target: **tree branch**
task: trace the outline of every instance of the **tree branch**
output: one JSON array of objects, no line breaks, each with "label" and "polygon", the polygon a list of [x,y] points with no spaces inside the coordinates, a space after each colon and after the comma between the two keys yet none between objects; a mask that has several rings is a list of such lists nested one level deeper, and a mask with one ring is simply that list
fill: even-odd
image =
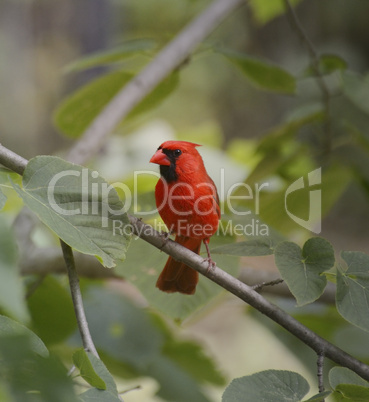
[{"label": "tree branch", "polygon": [[80,287],[79,284],[79,279],[76,270],[73,254],[71,247],[64,242],[65,241],[60,240],[62,250],[67,269],[71,293],[76,317],[84,348],[94,354],[98,359],[99,356],[94,344],[88,327],[88,323],[85,314]]},{"label": "tree branch", "polygon": [[324,369],[324,353],[320,353],[319,355],[318,353],[317,365],[317,369],[318,387],[319,393],[323,393],[325,389],[324,388],[323,367]]},{"label": "tree branch", "polygon": [[195,47],[203,40],[233,11],[238,7],[245,3],[245,0],[215,0],[212,4],[182,30],[150,63],[117,94],[86,130],[80,139],[72,148],[67,157],[68,160],[79,164],[84,164],[101,148],[107,137],[122,119],[152,90],[169,74],[183,62],[190,54]]},{"label": "tree branch", "polygon": [[[323,355],[338,364],[350,369],[369,382],[369,366],[360,361],[329,342],[312,331],[277,306],[267,300],[249,286],[243,283],[215,265],[210,271],[208,262],[198,255],[177,243],[169,239],[164,239],[162,235],[153,228],[134,216],[129,216],[132,232],[139,237],[177,260],[186,264],[233,294],[253,307],[257,310],[271,319],[295,336],[312,349],[319,355]],[[14,165],[15,161],[9,160],[9,152],[0,145],[0,163],[9,168]],[[66,260],[70,261],[70,253],[68,249],[63,248],[64,253],[66,249]],[[88,331],[88,327],[81,327]]]},{"label": "tree branch", "polygon": [[0,143],[0,163],[1,163],[6,167],[14,172],[20,174],[18,175],[23,175],[26,166],[28,162],[27,160],[5,147]]}]

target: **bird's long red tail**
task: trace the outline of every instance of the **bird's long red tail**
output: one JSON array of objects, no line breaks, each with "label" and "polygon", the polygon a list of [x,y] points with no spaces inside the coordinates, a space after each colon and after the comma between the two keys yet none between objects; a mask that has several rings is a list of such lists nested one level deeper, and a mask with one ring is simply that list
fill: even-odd
[{"label": "bird's long red tail", "polygon": [[[177,261],[170,257],[169,257],[166,264],[157,281],[156,287],[163,291],[168,293],[179,292],[185,294],[194,294],[198,280],[198,272],[183,263]],[[176,235],[175,241],[199,255],[202,240]]]}]

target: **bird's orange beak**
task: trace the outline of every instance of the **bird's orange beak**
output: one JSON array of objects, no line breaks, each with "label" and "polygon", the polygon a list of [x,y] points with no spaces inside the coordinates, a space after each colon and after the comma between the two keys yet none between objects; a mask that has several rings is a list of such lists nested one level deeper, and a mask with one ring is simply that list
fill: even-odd
[{"label": "bird's orange beak", "polygon": [[162,149],[160,149],[156,151],[156,152],[152,157],[150,160],[150,163],[155,163],[159,165],[163,165],[170,166],[170,161],[165,153],[163,153]]}]

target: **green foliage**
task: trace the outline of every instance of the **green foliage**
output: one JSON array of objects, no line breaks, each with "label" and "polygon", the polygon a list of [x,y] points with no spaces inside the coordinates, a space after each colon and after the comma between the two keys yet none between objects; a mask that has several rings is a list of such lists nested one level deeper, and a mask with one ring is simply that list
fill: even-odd
[{"label": "green foliage", "polygon": [[93,120],[103,109],[108,103],[120,90],[126,84],[133,78],[132,74],[120,71],[114,71],[86,85],[65,99],[58,107],[54,114],[54,123],[59,130],[64,134],[70,137],[75,138],[79,137],[87,128]]},{"label": "green foliage", "polygon": [[352,401],[356,402],[368,400],[369,396],[369,383],[350,370],[346,368],[338,367],[334,367],[329,373],[329,381],[331,386],[334,390],[333,396],[335,401],[341,402],[342,401]]},{"label": "green foliage", "polygon": [[[92,360],[92,354],[87,352],[83,349],[78,349],[73,355],[73,361],[75,365],[80,371],[82,378],[91,385],[97,389],[106,390],[107,387],[105,382],[96,372],[93,365]],[[99,364],[102,364],[100,360],[96,359],[93,363],[99,362]]]},{"label": "green foliage", "polygon": [[252,83],[261,89],[286,94],[294,94],[296,89],[296,83],[295,79],[292,75],[281,68],[270,63],[248,56],[244,54],[226,50],[218,50],[218,52],[225,56],[227,60],[236,65],[245,76]]},{"label": "green foliage", "polygon": [[11,319],[5,316],[0,316],[0,336],[3,338],[17,337],[21,337],[27,339],[28,345],[29,350],[45,358],[49,356],[49,353],[46,347],[39,337],[36,335],[26,327]]},{"label": "green foliage", "polygon": [[320,56],[319,61],[319,67],[322,74],[329,74],[337,70],[342,71],[346,70],[348,66],[346,61],[344,59],[337,55],[333,54],[325,54]]},{"label": "green foliage", "polygon": [[65,72],[68,73],[76,72],[96,67],[109,65],[124,61],[125,60],[138,54],[145,53],[154,49],[158,45],[153,39],[136,39],[134,40],[128,41],[116,48],[106,51],[95,53],[77,60],[71,63],[65,67]]},{"label": "green foliage", "polygon": [[302,251],[297,244],[289,242],[280,243],[276,248],[275,253],[275,260],[282,277],[286,282],[297,301],[300,306],[316,300],[324,291],[327,281],[324,272],[329,270],[335,263],[334,251],[330,243],[322,238],[316,237],[308,240],[304,245]]},{"label": "green foliage", "polygon": [[[109,102],[127,83],[133,79],[134,74],[121,71],[114,71],[103,76],[84,86],[68,97],[62,102],[54,113],[54,123],[59,130],[64,134],[73,138],[77,138],[87,129],[94,119],[104,108]],[[156,106],[172,93],[179,83],[179,77],[178,73],[174,72],[161,83],[131,111],[127,117],[129,119],[137,116],[148,111]]]},{"label": "green foliage", "polygon": [[109,402],[118,402],[120,401],[117,388],[114,379],[105,366],[102,361],[89,352],[85,352],[82,348],[73,355],[73,360],[75,364],[80,370],[81,376],[90,384],[94,387],[79,395],[80,399],[85,402],[90,402],[99,400]]},{"label": "green foliage", "polygon": [[222,397],[222,402],[238,402],[242,401],[247,402],[263,401],[284,402],[296,402],[301,401],[304,396],[309,392],[310,387],[306,380],[300,375],[294,372],[278,370],[268,370],[247,376],[235,379],[231,383],[226,389]]},{"label": "green foliage", "polygon": [[341,253],[341,257],[347,265],[347,267],[340,267],[337,271],[337,290],[336,297],[338,312],[347,320],[353,324],[369,332],[369,323],[367,307],[369,296],[369,256],[360,252],[351,252],[345,251]]},{"label": "green foliage", "polygon": [[[15,188],[26,204],[39,218],[63,240],[78,251],[96,256],[103,265],[109,268],[115,266],[115,259],[121,260],[125,258],[125,252],[130,240],[128,220],[124,207],[115,190],[108,185],[97,173],[81,166],[69,163],[57,157],[45,156],[41,156],[31,159],[24,173],[23,180],[23,189],[16,185]],[[119,235],[115,235],[115,228],[117,223],[122,230]]]},{"label": "green foliage", "polygon": [[33,330],[47,345],[56,344],[66,340],[75,330],[77,325],[70,293],[55,277],[47,276],[32,295],[27,300],[30,313],[32,319],[31,326]]},{"label": "green foliage", "polygon": [[[271,20],[285,12],[285,4],[283,0],[250,0],[250,6],[252,9],[255,18],[257,22],[261,24],[265,24]],[[295,5],[297,4],[302,0],[292,0],[290,4]]]},{"label": "green foliage", "polygon": [[0,316],[0,376],[6,379],[6,386],[8,390],[9,397],[11,401],[33,402],[47,402],[51,401],[62,402],[66,401],[77,402],[78,400],[74,392],[72,380],[67,375],[66,370],[59,359],[49,353],[42,341],[31,331],[17,322],[13,321],[6,317]]},{"label": "green foliage", "polygon": [[[168,256],[137,239],[130,244],[129,222],[117,193],[98,173],[53,157],[38,157],[30,160],[22,181],[14,173],[10,178],[24,203],[59,237],[79,252],[96,256],[106,268],[116,266],[115,273],[136,286],[150,307],[150,312],[135,306],[100,283],[84,285],[88,324],[103,361],[81,349],[72,352],[70,344],[81,346],[71,300],[62,280],[48,276],[27,299],[18,272],[18,254],[13,233],[9,226],[17,206],[9,185],[9,172],[0,168],[0,209],[10,216],[0,220],[0,311],[22,322],[28,322],[29,329],[7,317],[0,315],[0,401],[120,401],[114,376],[121,378],[152,377],[158,384],[157,396],[169,401],[209,401],[202,385],[222,386],[226,382],[221,372],[199,344],[178,337],[178,328],[170,329],[156,310],[181,323],[212,301],[221,302],[222,288],[202,276],[195,296],[159,292],[154,284]],[[363,253],[346,251],[341,254],[343,262],[335,266],[334,250],[326,239],[315,237],[308,239],[301,247],[274,234],[277,230],[290,239],[306,239],[307,232],[298,227],[286,211],[302,219],[310,217],[310,196],[312,189],[322,192],[321,212],[323,217],[327,215],[354,180],[369,195],[369,154],[369,75],[349,71],[349,63],[340,55],[324,53],[317,59],[308,61],[299,74],[292,74],[277,65],[248,54],[216,48],[214,60],[224,58],[242,73],[238,76],[261,90],[288,96],[291,114],[283,117],[276,127],[268,128],[260,140],[235,139],[228,148],[228,155],[243,173],[247,185],[271,183],[267,190],[260,193],[259,211],[245,198],[237,205],[254,213],[252,217],[268,224],[272,234],[268,236],[214,236],[210,244],[217,264],[234,276],[238,275],[240,256],[250,257],[275,255],[275,260],[282,277],[297,301],[298,310],[292,310],[296,318],[316,332],[367,360],[368,331],[369,256]],[[77,72],[96,67],[107,67],[106,73],[73,93],[62,102],[54,113],[54,123],[60,132],[74,139],[80,137],[124,86],[136,77],[136,73],[123,71],[122,63],[138,55],[151,55],[158,43],[151,39],[138,39],[104,52],[93,54],[70,64],[64,71]],[[299,374],[288,371],[269,370],[233,380],[223,395],[223,401],[302,401],[310,386]],[[369,384],[347,369],[333,368],[329,374],[332,396],[337,401],[369,401]],[[221,148],[225,139],[218,122],[202,123],[220,111],[201,111],[195,119],[197,127],[179,127],[179,138]],[[126,120],[131,121],[158,106],[179,87],[179,69],[166,78],[129,113]],[[265,24],[285,12],[285,2],[281,0],[250,0],[250,7],[258,24]],[[71,353],[82,378],[92,387],[76,397],[74,382],[59,359],[70,362]],[[328,280],[337,283],[336,307],[324,308],[318,303],[305,306],[317,300],[325,290]],[[305,363],[313,359],[301,345],[274,329],[281,341]],[[152,181],[142,181],[138,184],[140,207],[152,206],[154,202]],[[321,168],[321,185],[308,186],[306,180],[311,172]],[[218,109],[219,100],[215,83],[209,80],[211,89],[207,95]],[[206,74],[190,82],[198,94]],[[298,191],[288,193],[289,186],[299,180],[306,185]],[[330,390],[310,397],[309,402],[319,401],[331,394]],[[246,97],[236,101],[241,115],[250,98]],[[193,68],[198,58],[192,58],[178,68]],[[249,220],[234,216],[223,216],[246,225]],[[59,176],[54,191],[49,192],[51,181]],[[216,79],[223,74],[215,63]],[[187,123],[188,109],[180,109]],[[188,87],[184,86],[178,96],[184,96]],[[239,187],[233,195],[244,195]]]},{"label": "green foliage", "polygon": [[[91,287],[86,295],[85,300],[85,307],[90,329],[96,346],[104,355],[108,357],[107,362],[113,360],[131,368],[132,373],[143,376],[150,376],[158,381],[160,385],[159,395],[169,400],[177,400],[180,394],[181,401],[192,400],[207,401],[199,386],[199,383],[207,382],[218,384],[223,383],[223,379],[215,368],[214,363],[200,351],[199,346],[190,342],[182,342],[176,341],[161,319],[152,320],[142,309],[137,308],[122,297],[108,292],[96,287]],[[119,371],[117,364],[113,364],[113,368]],[[198,376],[200,369],[207,370]]]},{"label": "green foliage", "polygon": [[365,113],[369,115],[369,109],[368,105],[369,99],[369,76],[363,77],[357,74],[350,72],[346,72],[343,76],[343,90],[346,97],[357,107]]},{"label": "green foliage", "polygon": [[0,283],[0,307],[9,314],[20,321],[26,321],[28,318],[28,313],[26,305],[24,301],[24,287],[18,275],[18,269],[17,265],[18,255],[14,234],[3,217],[1,215],[0,220]]}]

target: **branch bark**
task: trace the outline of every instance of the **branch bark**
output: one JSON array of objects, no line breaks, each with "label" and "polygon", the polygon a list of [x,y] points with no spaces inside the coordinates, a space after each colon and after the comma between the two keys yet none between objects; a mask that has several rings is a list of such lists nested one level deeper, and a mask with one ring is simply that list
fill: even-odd
[{"label": "branch bark", "polygon": [[79,164],[85,164],[92,156],[96,154],[104,143],[107,137],[117,125],[137,104],[169,74],[184,62],[196,46],[203,40],[233,11],[238,7],[245,3],[245,0],[215,0],[212,4],[182,30],[143,70],[120,91],[96,118],[84,133],[80,139],[72,148],[66,158],[70,161]]}]

